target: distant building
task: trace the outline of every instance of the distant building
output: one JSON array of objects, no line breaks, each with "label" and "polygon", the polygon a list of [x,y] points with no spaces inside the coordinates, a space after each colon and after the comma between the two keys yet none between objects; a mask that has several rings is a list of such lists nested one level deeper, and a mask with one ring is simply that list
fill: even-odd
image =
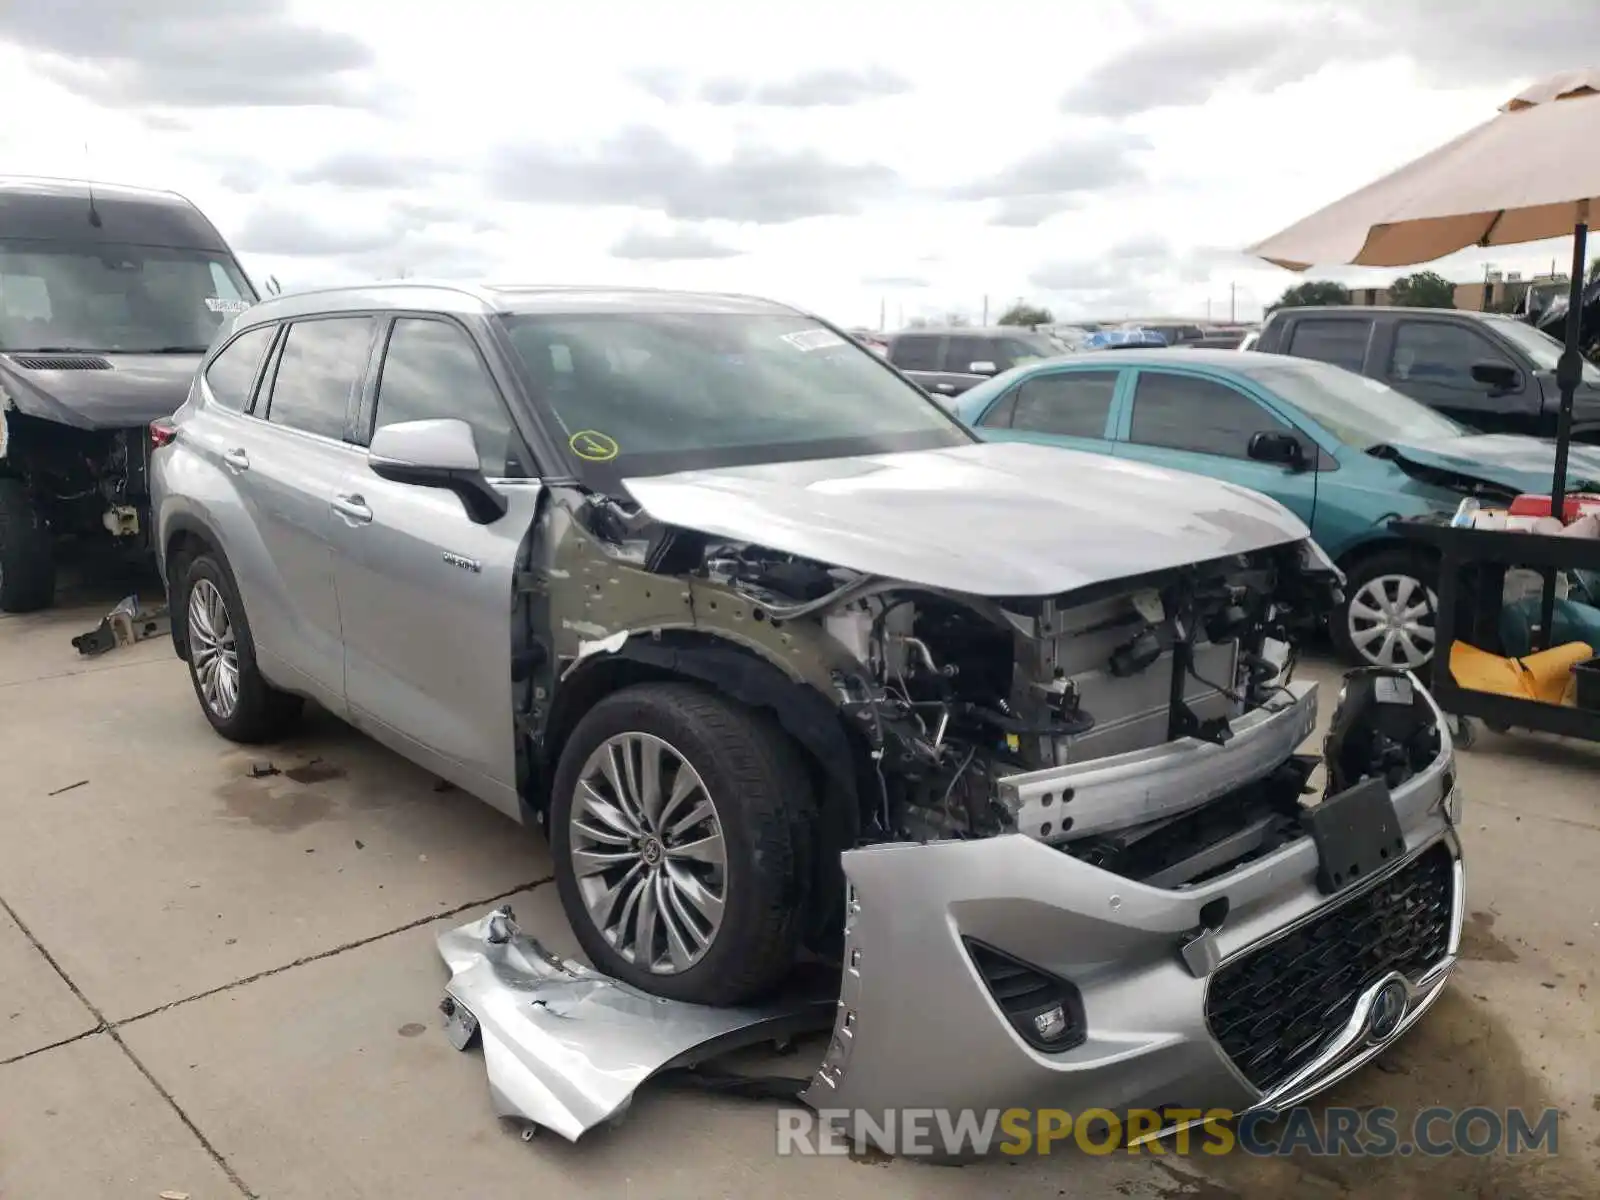
[{"label": "distant building", "polygon": [[[1551,293],[1564,294],[1568,284],[1568,276],[1564,274],[1543,274],[1524,279],[1516,272],[1489,271],[1485,279],[1454,283],[1454,307],[1461,310],[1484,311],[1490,310],[1507,311],[1518,308],[1529,291],[1534,291],[1537,299],[1544,299]],[[1354,287],[1349,289],[1352,304],[1385,306],[1391,304],[1390,291],[1387,287]]]}]

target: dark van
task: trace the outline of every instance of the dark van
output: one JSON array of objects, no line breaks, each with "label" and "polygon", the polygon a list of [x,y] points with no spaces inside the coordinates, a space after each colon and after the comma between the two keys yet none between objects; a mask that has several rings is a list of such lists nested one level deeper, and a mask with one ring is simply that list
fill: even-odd
[{"label": "dark van", "polygon": [[79,181],[0,177],[0,611],[21,612],[49,607],[55,596],[55,545],[65,539],[93,541],[106,549],[147,550],[148,498],[145,477],[151,422],[169,415],[182,403],[202,355],[220,324],[260,298],[218,230],[191,202],[174,193]]}]

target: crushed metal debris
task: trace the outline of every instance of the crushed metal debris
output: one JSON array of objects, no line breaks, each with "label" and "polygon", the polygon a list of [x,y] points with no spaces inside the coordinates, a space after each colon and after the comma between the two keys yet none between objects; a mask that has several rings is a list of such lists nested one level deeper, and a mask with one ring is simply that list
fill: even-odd
[{"label": "crushed metal debris", "polygon": [[144,608],[136,595],[129,595],[113,607],[96,628],[73,638],[71,642],[81,655],[88,657],[95,656],[154,637],[166,635],[170,632],[170,618],[166,605]]}]

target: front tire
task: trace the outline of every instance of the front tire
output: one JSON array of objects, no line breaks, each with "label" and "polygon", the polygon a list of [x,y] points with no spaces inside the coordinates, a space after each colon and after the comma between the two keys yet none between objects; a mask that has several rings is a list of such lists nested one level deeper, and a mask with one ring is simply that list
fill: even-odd
[{"label": "front tire", "polygon": [[206,718],[217,732],[232,741],[247,744],[275,741],[289,731],[302,709],[302,699],[272,687],[260,673],[246,615],[230,573],[216,557],[204,552],[183,564],[181,598],[187,660],[195,693]]},{"label": "front tire", "polygon": [[1347,572],[1344,607],[1330,619],[1332,637],[1342,656],[1353,665],[1395,667],[1424,671],[1431,665],[1436,645],[1436,624],[1438,605],[1434,564],[1404,549],[1387,549],[1358,560]]},{"label": "front tire", "polygon": [[755,998],[779,983],[793,965],[803,930],[814,798],[808,770],[796,747],[771,718],[729,700],[706,687],[678,682],[631,686],[603,699],[578,722],[562,753],[553,786],[550,831],[558,892],[577,939],[595,968],[645,991],[680,1001],[732,1006]]},{"label": "front tire", "polygon": [[15,478],[0,477],[0,612],[25,613],[49,608],[55,600],[55,570],[52,535],[23,481]]}]

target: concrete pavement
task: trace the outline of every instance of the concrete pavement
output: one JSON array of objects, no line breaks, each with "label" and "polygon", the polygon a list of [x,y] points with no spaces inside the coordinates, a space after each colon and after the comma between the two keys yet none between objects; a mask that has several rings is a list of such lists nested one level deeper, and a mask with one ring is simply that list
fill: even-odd
[{"label": "concrete pavement", "polygon": [[549,886],[549,859],[538,838],[320,714],[291,743],[248,751],[222,742],[203,722],[182,667],[163,640],[81,660],[68,639],[94,624],[114,596],[99,605],[0,620],[0,979],[0,1198],[157,1197],[163,1189],[212,1198],[506,1197],[579,1191],[600,1197],[1013,1196],[1595,1195],[1600,1138],[1600,1033],[1594,1000],[1600,933],[1600,750],[1541,739],[1488,735],[1460,760],[1467,794],[1470,908],[1466,958],[1450,995],[1417,1031],[1335,1093],[1332,1103],[1559,1106],[1564,1110],[1558,1159],[1371,1160],[1265,1160],[1066,1154],[942,1169],[906,1162],[777,1158],[771,1106],[647,1086],[626,1123],[572,1146],[545,1137],[526,1143],[490,1115],[481,1056],[449,1049],[434,1012],[445,974],[431,943],[442,922],[460,923],[509,896],[525,926],[560,949],[575,949]]}]

